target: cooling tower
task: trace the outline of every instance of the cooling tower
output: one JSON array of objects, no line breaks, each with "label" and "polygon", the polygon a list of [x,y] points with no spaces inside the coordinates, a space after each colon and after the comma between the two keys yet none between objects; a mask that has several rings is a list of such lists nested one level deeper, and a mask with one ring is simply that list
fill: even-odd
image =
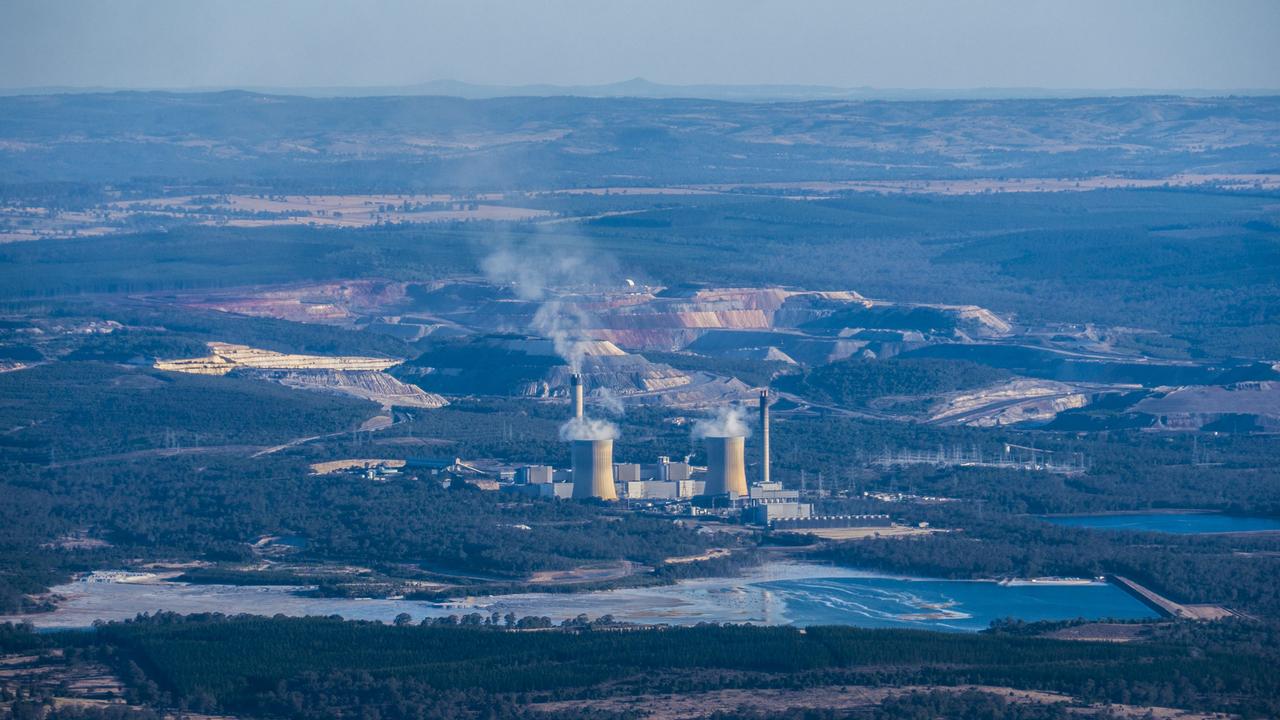
[{"label": "cooling tower", "polygon": [[741,496],[747,496],[744,457],[744,436],[715,437],[709,436],[704,439],[708,458],[708,469],[704,494],[709,495],[718,495],[731,492]]},{"label": "cooling tower", "polygon": [[761,434],[761,482],[769,483],[771,473],[769,411],[769,392],[766,388],[760,392],[759,407]]},{"label": "cooling tower", "polygon": [[617,500],[613,470],[612,439],[598,439],[596,440],[573,440],[571,445],[573,476],[572,498],[577,499],[597,498],[605,500]]},{"label": "cooling tower", "polygon": [[574,413],[573,417],[579,420],[584,419],[584,403],[582,379],[580,374],[574,373],[571,377],[571,388]]}]

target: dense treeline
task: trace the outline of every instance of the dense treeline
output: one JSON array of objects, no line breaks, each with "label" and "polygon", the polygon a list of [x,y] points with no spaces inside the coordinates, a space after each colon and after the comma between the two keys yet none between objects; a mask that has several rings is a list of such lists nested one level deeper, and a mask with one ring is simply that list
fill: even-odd
[{"label": "dense treeline", "polygon": [[303,436],[353,430],[378,410],[373,403],[348,397],[299,391],[271,383],[238,378],[180,374],[94,362],[58,362],[0,375],[0,425],[8,430],[0,439],[0,460],[34,463],[56,463],[81,458],[157,449],[213,447],[233,445],[268,445]]},{"label": "dense treeline", "polygon": [[984,386],[1009,377],[1009,372],[971,362],[933,359],[897,358],[878,360],[856,358],[824,365],[798,375],[778,378],[775,382],[776,387],[822,402],[845,406],[861,406],[877,398],[896,395],[926,396]]},{"label": "dense treeline", "polygon": [[[832,709],[794,708],[763,711],[744,709],[714,713],[711,720],[937,720],[942,718],[996,720],[1066,720],[1079,718],[1081,714],[1065,702],[1046,704],[1031,702],[1019,703],[993,693],[974,690],[959,692],[934,690],[928,691],[906,692],[889,698],[874,708]],[[1107,710],[1091,711],[1088,716],[1100,720],[1116,720],[1122,717]]]},{"label": "dense treeline", "polygon": [[[1280,262],[1270,210],[1274,193],[1233,194],[1199,190],[1118,190],[1081,193],[1015,193],[965,196],[878,196],[864,193],[810,203],[758,197],[683,203],[627,216],[628,223],[587,223],[573,230],[504,226],[504,232],[537,248],[589,246],[612,257],[634,277],[662,283],[780,284],[811,288],[847,288],[890,300],[979,304],[1030,322],[1094,323],[1125,327],[1140,324],[1175,336],[1172,341],[1154,339],[1141,349],[1163,356],[1280,357],[1276,278]],[[14,299],[88,292],[116,293],[355,278],[428,279],[473,272],[491,247],[493,225],[382,227],[352,230],[309,228],[252,229],[185,227],[128,236],[11,244],[0,249],[0,295]],[[938,324],[923,316],[903,324]]]},{"label": "dense treeline", "polygon": [[[88,639],[81,632],[31,636],[12,626],[0,634],[4,649],[95,645],[83,657],[110,657],[130,687],[130,699],[160,707],[183,707],[198,711],[295,718],[348,717],[375,708],[382,718],[473,717],[514,717],[533,702],[676,692],[683,694],[726,688],[820,688],[828,686],[989,685],[1065,693],[1087,702],[1111,702],[1233,712],[1251,716],[1275,713],[1280,689],[1270,668],[1277,646],[1260,642],[1275,631],[1236,620],[1206,634],[1198,627],[1176,626],[1145,642],[1125,644],[1073,642],[998,634],[966,635],[915,631],[814,627],[803,633],[789,627],[711,626],[631,631],[577,624],[572,631],[515,632],[485,625],[386,625],[338,620],[164,615],[102,626]],[[980,698],[950,700],[937,696],[907,698],[903,709],[981,706]]]},{"label": "dense treeline", "polygon": [[203,357],[208,355],[209,349],[206,343],[192,337],[173,333],[167,330],[149,330],[129,328],[109,333],[92,335],[86,338],[61,359],[69,361],[130,362],[145,364],[152,358],[170,359]]}]

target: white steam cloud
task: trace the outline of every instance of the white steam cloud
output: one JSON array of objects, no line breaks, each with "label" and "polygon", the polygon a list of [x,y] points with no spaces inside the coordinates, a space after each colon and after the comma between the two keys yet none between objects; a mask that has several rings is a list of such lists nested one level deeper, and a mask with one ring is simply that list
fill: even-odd
[{"label": "white steam cloud", "polygon": [[521,300],[543,300],[553,288],[582,283],[584,279],[592,276],[593,271],[584,255],[571,249],[536,248],[526,245],[505,245],[489,253],[481,262],[481,267],[487,278],[498,284],[509,285]]},{"label": "white steam cloud", "polygon": [[545,301],[536,312],[532,322],[532,329],[539,334],[552,340],[556,352],[566,363],[574,373],[580,372],[589,344],[585,334],[588,323],[588,316],[578,305],[557,298]]},{"label": "white steam cloud", "polygon": [[565,246],[562,238],[553,239],[535,235],[532,240],[521,243],[507,243],[489,253],[480,264],[488,280],[497,284],[511,287],[518,298],[528,301],[541,301],[528,330],[552,340],[556,352],[575,373],[580,372],[589,344],[590,316],[576,303],[554,295],[560,289],[598,283],[601,270],[599,258],[590,257],[578,248]]},{"label": "white steam cloud", "polygon": [[573,418],[560,427],[560,438],[565,441],[580,440],[616,439],[619,433],[617,427],[609,421],[589,418]]},{"label": "white steam cloud", "polygon": [[592,393],[592,398],[596,403],[600,407],[610,414],[615,416],[624,414],[625,410],[622,400],[607,387],[601,387]]},{"label": "white steam cloud", "polygon": [[[577,303],[559,294],[569,289],[599,283],[612,265],[612,257],[584,253],[581,248],[566,245],[565,241],[575,239],[562,235],[551,237],[536,233],[525,242],[508,242],[490,252],[480,263],[486,277],[495,284],[509,286],[519,299],[540,303],[528,330],[552,341],[556,352],[574,373],[580,373],[591,342],[589,331],[593,326],[589,314]],[[618,437],[618,427],[606,420],[573,417],[560,428],[561,440],[583,440],[612,439]],[[622,402],[605,387],[593,393],[592,399],[611,414],[622,414]]]},{"label": "white steam cloud", "polygon": [[737,406],[727,406],[719,409],[714,417],[699,419],[693,424],[692,431],[693,438],[698,439],[709,437],[721,437],[746,436],[750,435],[750,429],[746,422],[744,409]]}]

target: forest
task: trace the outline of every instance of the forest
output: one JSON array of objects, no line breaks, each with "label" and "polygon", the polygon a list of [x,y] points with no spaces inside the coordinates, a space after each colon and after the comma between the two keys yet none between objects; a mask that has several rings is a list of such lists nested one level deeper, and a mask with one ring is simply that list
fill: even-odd
[{"label": "forest", "polygon": [[[995,631],[973,635],[834,627],[795,628],[705,625],[691,628],[636,629],[578,619],[557,630],[523,631],[509,618],[502,623],[406,625],[343,621],[339,618],[266,618],[157,614],[122,623],[101,624],[92,632],[34,634],[20,626],[0,626],[0,650],[8,652],[63,648],[68,662],[105,661],[126,680],[128,700],[152,707],[287,718],[355,717],[374,708],[382,718],[519,717],[536,703],[673,692],[689,695],[725,688],[787,688],[814,691],[830,686],[923,686],[937,688],[978,685],[1060,692],[1084,701],[1166,706],[1260,717],[1276,713],[1280,688],[1270,665],[1276,661],[1275,628],[1237,622],[1205,627],[1178,624],[1151,630],[1141,642],[1122,644],[1052,640]],[[959,708],[999,704],[994,698],[961,695],[951,699],[929,694],[905,697],[876,717],[915,717],[892,713],[936,704]],[[1060,717],[1049,713],[1014,717]]]},{"label": "forest", "polygon": [[967,361],[952,361],[936,359],[896,358],[885,360],[870,360],[857,358],[820,366],[799,375],[779,377],[775,382],[775,387],[821,402],[847,407],[863,406],[872,399],[896,395],[933,395],[985,386],[1010,377],[1009,372]]},{"label": "forest", "polygon": [[0,373],[0,394],[6,401],[0,408],[0,422],[4,427],[20,429],[0,436],[0,457],[10,461],[54,464],[84,458],[184,446],[188,448],[210,447],[222,452],[229,446],[279,443],[304,435],[353,430],[378,409],[370,402],[321,393],[302,393],[269,383],[242,379],[158,372],[145,367],[75,361],[44,364],[19,373]]},{"label": "forest", "polygon": [[[0,302],[82,293],[136,293],[359,278],[421,281],[473,273],[498,237],[551,252],[569,250],[608,257],[638,281],[666,284],[707,281],[706,268],[716,268],[715,282],[721,286],[777,284],[815,289],[851,289],[873,298],[926,303],[977,304],[1031,323],[1090,323],[1157,330],[1173,338],[1143,348],[1156,356],[1215,358],[1280,356],[1280,326],[1275,279],[1280,272],[1274,193],[1173,189],[1058,193],[1014,193],[965,196],[883,196],[859,193],[801,202],[752,193],[701,201],[700,195],[654,200],[650,209],[625,215],[629,224],[588,221],[549,226],[477,222],[433,225],[387,225],[362,229],[181,227],[125,235],[0,245]],[[927,317],[903,318],[903,324],[918,325]],[[1096,267],[1108,268],[1105,276],[1089,274]]]}]

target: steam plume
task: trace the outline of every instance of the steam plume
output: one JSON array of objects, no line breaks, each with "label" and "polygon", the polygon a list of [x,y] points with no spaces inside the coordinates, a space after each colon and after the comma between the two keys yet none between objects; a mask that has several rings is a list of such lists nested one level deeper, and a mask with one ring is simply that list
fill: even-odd
[{"label": "steam plume", "polygon": [[591,326],[589,315],[576,303],[554,295],[557,289],[596,282],[601,271],[599,258],[588,259],[587,255],[575,248],[549,241],[545,244],[529,242],[518,244],[507,243],[489,253],[480,264],[487,278],[494,283],[511,287],[518,298],[528,301],[541,301],[529,328],[532,332],[552,340],[556,352],[575,373],[580,371],[588,346],[588,330]]},{"label": "steam plume", "polygon": [[[589,255],[574,247],[567,247],[562,236],[551,237],[535,235],[532,240],[521,243],[508,242],[490,252],[480,264],[489,281],[510,287],[519,299],[541,302],[530,324],[530,331],[551,340],[557,353],[574,373],[580,373],[590,344],[589,331],[592,325],[590,316],[579,304],[557,293],[569,288],[598,283],[612,265],[612,258],[594,253]],[[609,421],[589,418],[573,418],[560,427],[560,435],[563,440],[613,439],[618,436],[618,428]],[[592,396],[608,413],[621,414],[622,405],[618,398],[603,387]]]},{"label": "steam plume", "polygon": [[608,414],[615,415],[624,415],[625,409],[621,399],[607,387],[601,387],[592,393],[592,396],[598,406],[605,410]]},{"label": "steam plume", "polygon": [[582,440],[616,439],[618,435],[618,429],[613,423],[603,420],[588,418],[579,419],[573,418],[560,427],[560,436],[563,441]]},{"label": "steam plume", "polygon": [[714,417],[700,419],[695,422],[692,429],[693,438],[746,436],[750,435],[750,429],[746,423],[744,410],[736,406],[726,406],[719,409]]},{"label": "steam plume", "polygon": [[577,305],[557,298],[545,301],[540,307],[533,318],[532,327],[537,333],[552,340],[556,353],[561,357],[574,373],[579,373],[589,344],[584,335],[588,322],[587,315]]}]

